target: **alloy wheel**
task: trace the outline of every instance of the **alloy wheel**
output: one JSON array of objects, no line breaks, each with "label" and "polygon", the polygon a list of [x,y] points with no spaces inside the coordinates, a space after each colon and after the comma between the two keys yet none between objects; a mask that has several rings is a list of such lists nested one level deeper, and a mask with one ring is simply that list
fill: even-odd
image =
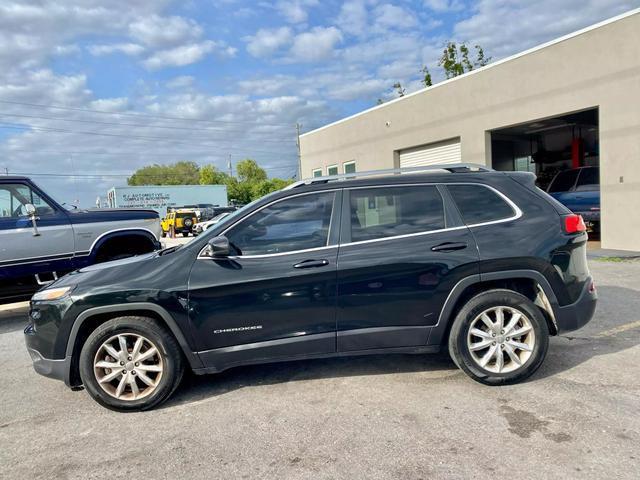
[{"label": "alloy wheel", "polygon": [[467,337],[467,346],[472,358],[477,365],[489,372],[501,374],[513,372],[523,367],[531,357],[534,349],[536,340],[533,326],[529,318],[520,310],[506,306],[496,306],[488,309],[479,314],[471,323]]},{"label": "alloy wheel", "polygon": [[148,396],[156,389],[162,377],[164,365],[162,357],[157,347],[148,339],[143,336],[133,333],[123,333],[111,337],[101,344],[95,355],[93,367],[95,377],[100,387],[108,394],[116,399],[128,401],[138,400]]}]

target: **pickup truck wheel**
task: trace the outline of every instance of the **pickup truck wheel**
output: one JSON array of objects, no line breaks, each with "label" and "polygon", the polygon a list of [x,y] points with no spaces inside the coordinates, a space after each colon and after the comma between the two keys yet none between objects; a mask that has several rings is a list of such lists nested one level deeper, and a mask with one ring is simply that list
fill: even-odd
[{"label": "pickup truck wheel", "polygon": [[81,379],[87,391],[98,403],[107,408],[118,411],[130,411],[150,409],[167,400],[180,383],[184,368],[182,352],[174,337],[151,318],[129,316],[116,318],[104,323],[91,333],[82,348],[79,361]]},{"label": "pickup truck wheel", "polygon": [[496,289],[480,293],[466,303],[455,318],[449,338],[449,352],[457,366],[475,381],[489,385],[502,385],[516,383],[529,377],[540,367],[547,353],[549,333],[546,321],[539,309],[527,297],[510,290]]}]

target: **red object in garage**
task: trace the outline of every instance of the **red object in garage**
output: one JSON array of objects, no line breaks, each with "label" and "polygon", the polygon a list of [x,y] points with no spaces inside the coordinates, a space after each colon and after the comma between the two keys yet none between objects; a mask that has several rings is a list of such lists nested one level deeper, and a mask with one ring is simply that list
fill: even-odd
[{"label": "red object in garage", "polygon": [[572,168],[577,168],[583,165],[584,155],[584,143],[582,138],[574,138],[572,141],[571,148]]}]

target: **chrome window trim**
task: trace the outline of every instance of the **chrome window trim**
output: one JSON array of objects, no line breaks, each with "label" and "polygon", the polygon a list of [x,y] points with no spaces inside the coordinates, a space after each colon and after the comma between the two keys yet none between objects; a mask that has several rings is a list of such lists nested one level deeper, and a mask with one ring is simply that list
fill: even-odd
[{"label": "chrome window trim", "polygon": [[[239,219],[220,233],[219,235],[224,235],[231,229],[240,223],[262,210],[277,203],[297,197],[308,195],[316,195],[330,192],[334,193],[332,212],[330,220],[329,231],[330,232],[334,215],[335,201],[335,193],[341,190],[339,187],[330,189],[299,193],[294,195],[291,195],[277,199],[260,207],[247,215]],[[337,245],[329,245],[330,235],[328,234],[325,246],[308,249],[296,250],[288,252],[282,252],[267,254],[229,256],[220,258],[222,259],[264,258],[262,257],[278,256],[315,251],[339,246]],[[212,257],[202,255],[202,252],[208,247],[205,245],[198,254],[197,259],[204,259],[211,260]]]},{"label": "chrome window trim", "polygon": [[[336,247],[342,247],[379,242],[446,232],[508,222],[516,220],[522,217],[523,213],[519,207],[508,197],[494,187],[482,183],[474,182],[425,182],[420,183],[392,184],[348,187],[343,190],[402,187],[413,186],[435,186],[442,185],[446,187],[448,185],[475,185],[490,189],[501,197],[514,211],[514,215],[506,218],[473,224],[428,231],[418,232],[408,234],[398,235],[354,242],[340,243],[333,245],[329,245],[322,247],[270,254],[223,257],[227,259],[261,258],[296,254]],[[261,207],[229,227],[220,234],[223,235],[236,224],[272,204],[297,196],[307,195],[340,190],[338,187],[333,189],[321,190],[310,192],[306,192],[281,198],[274,201]],[[201,256],[206,246],[199,253],[197,259],[205,259],[209,260],[213,257]]]}]

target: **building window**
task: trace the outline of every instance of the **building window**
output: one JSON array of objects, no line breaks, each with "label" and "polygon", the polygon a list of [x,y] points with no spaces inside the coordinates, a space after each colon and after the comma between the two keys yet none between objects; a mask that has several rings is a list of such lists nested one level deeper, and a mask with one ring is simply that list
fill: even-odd
[{"label": "building window", "polygon": [[331,176],[332,175],[338,175],[338,167],[337,165],[327,166],[327,175]]},{"label": "building window", "polygon": [[351,161],[349,162],[345,162],[343,165],[343,169],[345,174],[354,173],[356,172],[356,163],[355,161]]},{"label": "building window", "polygon": [[322,170],[323,169],[320,168],[312,170],[312,176],[315,177],[321,177],[322,175]]}]

